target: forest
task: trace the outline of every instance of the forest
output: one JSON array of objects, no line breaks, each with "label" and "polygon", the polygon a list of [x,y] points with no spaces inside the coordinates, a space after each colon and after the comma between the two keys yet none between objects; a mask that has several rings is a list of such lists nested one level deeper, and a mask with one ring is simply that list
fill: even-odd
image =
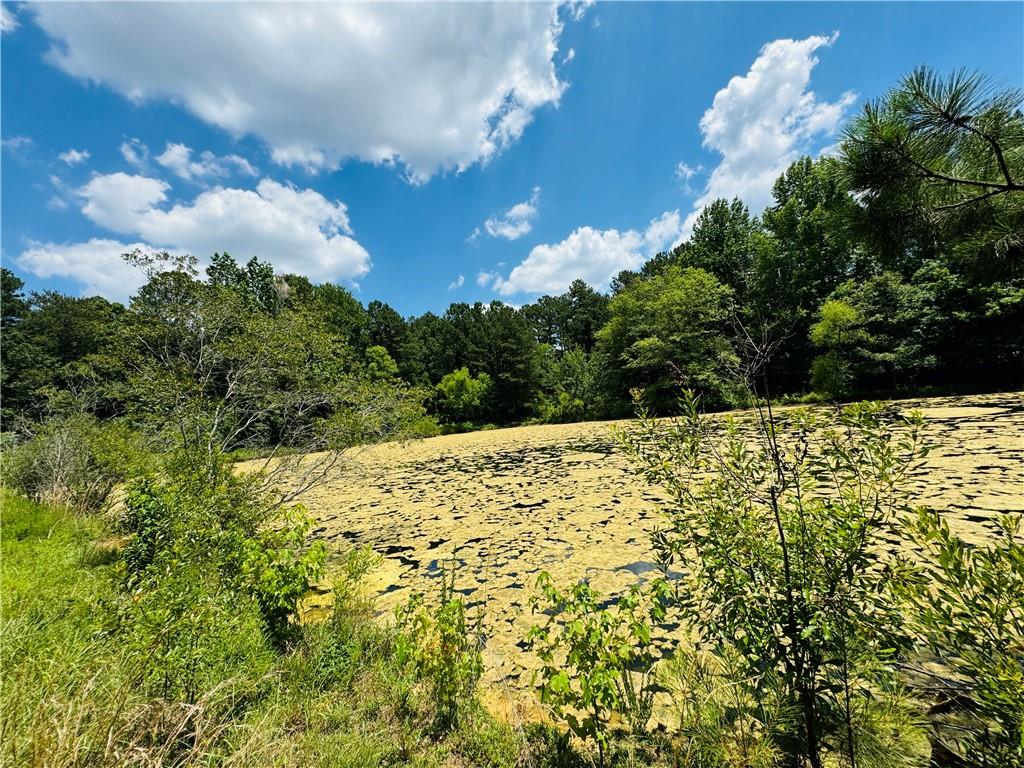
[{"label": "forest", "polygon": [[[775,182],[769,207],[752,212],[739,200],[717,200],[702,211],[688,240],[615,278],[604,293],[577,279],[564,293],[522,305],[453,303],[444,313],[405,317],[380,300],[364,305],[345,287],[274,272],[271,253],[242,262],[218,252],[202,270],[197,259],[136,251],[125,255],[147,278],[128,305],[52,292],[28,293],[14,271],[2,271],[3,622],[1,752],[10,765],[325,765],[1024,766],[1024,553],[1019,516],[1002,519],[1002,534],[986,547],[967,546],[936,513],[915,507],[903,485],[928,450],[917,438],[921,417],[896,418],[880,404],[838,406],[828,424],[813,414],[778,416],[772,406],[1024,389],[1024,118],[1021,95],[966,70],[943,76],[922,67],[860,111],[831,154],[797,160]],[[632,418],[619,443],[644,478],[668,492],[667,523],[650,542],[665,573],[608,606],[587,586],[537,582],[534,608],[548,619],[522,640],[544,662],[535,687],[551,716],[543,723],[509,724],[490,715],[479,701],[483,638],[449,580],[381,623],[363,582],[380,557],[364,547],[330,559],[300,501],[358,446],[519,424]],[[944,736],[902,672],[923,654],[945,664]],[[681,647],[657,675],[649,651],[651,626],[671,622],[692,628],[693,647]],[[300,622],[302,599],[330,573],[335,606],[324,621]],[[653,694],[673,689],[681,703],[677,729],[650,728]],[[708,427],[709,412],[754,407],[754,435]],[[896,530],[923,559],[879,555],[882,538]],[[235,471],[243,459],[260,471]]]}]

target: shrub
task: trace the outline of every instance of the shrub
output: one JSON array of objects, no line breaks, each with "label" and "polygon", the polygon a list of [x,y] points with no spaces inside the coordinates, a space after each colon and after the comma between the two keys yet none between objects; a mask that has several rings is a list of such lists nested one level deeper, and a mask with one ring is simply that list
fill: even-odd
[{"label": "shrub", "polygon": [[88,414],[81,413],[52,420],[43,424],[25,441],[12,447],[4,447],[4,480],[29,497],[40,502],[68,507],[80,512],[95,512],[102,507],[115,487],[135,471],[139,471],[148,464],[147,454],[140,438],[126,426],[116,421],[102,422]]},{"label": "shrub", "polygon": [[777,694],[781,687],[776,680],[762,681],[749,679],[745,665],[728,650],[719,653],[678,646],[671,657],[659,666],[659,683],[670,692],[675,719],[672,746],[676,764],[682,766],[726,768],[773,768],[781,762],[782,754],[777,745],[778,736],[792,726],[792,713]]},{"label": "shrub", "polygon": [[411,437],[424,438],[434,437],[442,434],[442,428],[432,416],[424,416],[410,423],[409,430]]},{"label": "shrub", "polygon": [[1024,538],[1021,534],[1021,515],[1005,515],[999,519],[999,534],[995,540],[982,546],[971,543],[952,533],[947,523],[934,511],[923,510],[909,520],[904,532],[922,553],[915,563],[918,578],[906,592],[913,605],[916,624],[926,642],[946,665],[969,682],[971,707],[976,712],[965,735],[962,731],[951,740],[960,743],[970,766],[1024,767]]},{"label": "shrub", "polygon": [[240,615],[253,606],[268,637],[280,645],[288,639],[299,601],[321,572],[324,560],[324,544],[305,545],[309,524],[300,507],[281,508],[272,496],[263,489],[258,476],[237,476],[223,457],[203,457],[195,462],[190,454],[181,454],[168,464],[161,478],[142,478],[127,489],[120,528],[130,536],[124,551],[125,585],[136,598],[130,605],[144,612],[148,608],[140,598],[163,594],[172,609],[161,618],[169,627],[192,611],[192,600],[197,610],[219,611],[222,599],[226,606],[236,600]]},{"label": "shrub", "polygon": [[472,422],[481,419],[492,386],[491,377],[483,372],[474,378],[467,368],[463,367],[444,376],[435,388],[435,403],[438,412],[445,421],[451,423]]},{"label": "shrub", "polygon": [[573,734],[596,743],[602,765],[610,739],[613,715],[618,714],[627,722],[635,735],[644,735],[653,707],[655,654],[651,639],[652,627],[665,620],[664,598],[666,594],[664,582],[656,581],[646,593],[636,586],[619,599],[614,611],[600,607],[600,595],[585,582],[577,583],[568,593],[558,590],[547,573],[542,573],[537,582],[541,595],[531,599],[533,612],[543,611],[549,616],[545,624],[532,627],[527,636],[528,643],[543,663],[535,675],[542,702],[550,705],[555,715],[566,723]]},{"label": "shrub", "polygon": [[784,433],[768,408],[747,435],[735,420],[726,419],[721,434],[699,412],[695,396],[684,396],[684,416],[666,426],[642,412],[637,430],[621,435],[623,445],[648,481],[662,486],[669,495],[665,527],[652,533],[652,542],[662,568],[677,567],[674,597],[700,649],[734,656],[741,661],[742,683],[756,701],[768,694],[763,687],[778,680],[786,707],[798,713],[794,729],[778,740],[779,749],[818,768],[829,750],[853,761],[862,753],[858,714],[872,698],[900,696],[888,662],[911,645],[895,588],[901,571],[882,540],[911,508],[904,484],[925,453],[918,440],[922,417],[889,415],[877,404],[859,404],[836,412],[833,427],[808,412],[794,411]]},{"label": "shrub", "polygon": [[442,732],[457,725],[475,703],[476,686],[483,671],[482,651],[484,640],[481,629],[481,616],[474,621],[467,617],[465,604],[455,591],[456,570],[447,568],[441,573],[439,600],[434,606],[427,606],[422,594],[414,594],[406,604],[396,610],[397,625],[396,654],[400,662],[410,666],[418,680],[427,682],[436,713],[435,724]]}]

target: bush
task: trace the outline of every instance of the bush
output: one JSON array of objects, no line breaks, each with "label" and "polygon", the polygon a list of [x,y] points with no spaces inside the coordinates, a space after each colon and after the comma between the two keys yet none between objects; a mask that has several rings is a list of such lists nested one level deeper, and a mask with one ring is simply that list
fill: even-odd
[{"label": "bush", "polygon": [[463,367],[444,376],[435,388],[435,407],[444,421],[454,424],[479,420],[483,416],[488,397],[491,391],[492,383],[490,376],[484,371],[474,378],[467,368]]},{"label": "bush", "polygon": [[[676,764],[682,766],[700,766],[728,768],[773,768],[781,763],[783,757],[776,741],[792,726],[794,713],[786,709],[785,702],[776,693],[782,689],[777,679],[763,683],[749,678],[742,662],[731,652],[715,653],[679,646],[670,658],[659,667],[659,682],[671,695],[675,720],[671,742]],[[758,690],[764,691],[758,697],[752,693]]]},{"label": "bush", "polygon": [[[1024,581],[1024,537],[1021,533],[1022,518],[1019,514],[1000,517],[998,538],[986,545],[971,544],[951,532],[947,523],[934,511],[923,510],[908,521],[905,532],[911,542],[922,554],[915,562],[918,579],[908,590],[917,627],[932,651],[938,654],[943,663],[969,683],[968,730],[955,729],[949,741],[958,743],[972,766],[998,765],[1013,768],[1024,766]],[[950,691],[958,687],[950,681]]]},{"label": "bush", "polygon": [[114,488],[134,472],[139,471],[148,465],[147,454],[141,439],[126,426],[116,421],[101,421],[88,414],[81,413],[52,420],[43,424],[25,441],[12,447],[5,447],[3,473],[5,482],[38,502],[68,507],[78,512],[95,512],[102,508]]},{"label": "bush", "polygon": [[481,630],[481,619],[472,622],[467,616],[464,601],[455,594],[455,569],[444,569],[441,574],[439,599],[436,605],[426,606],[423,594],[414,594],[405,605],[396,610],[397,623],[396,654],[400,662],[409,665],[416,678],[428,684],[432,703],[435,708],[435,725],[442,731],[451,730],[474,707],[476,686],[483,671],[482,652],[484,640]]},{"label": "bush", "polygon": [[144,478],[132,484],[126,493],[121,529],[130,536],[124,551],[125,585],[136,598],[129,605],[132,614],[150,624],[153,616],[143,617],[149,608],[141,598],[163,594],[171,610],[161,617],[171,638],[171,627],[194,609],[219,612],[222,599],[227,607],[235,600],[242,615],[253,606],[269,638],[279,644],[288,640],[299,601],[322,571],[325,547],[319,542],[307,548],[305,543],[310,524],[300,507],[281,508],[261,486],[259,477],[235,475],[224,457],[203,457],[196,463],[188,453],[171,460],[161,478]]},{"label": "bush", "polygon": [[[1,542],[3,567],[2,620],[0,638],[0,763],[14,765],[45,765],[57,768],[138,765],[195,765],[219,750],[233,715],[237,715],[246,690],[242,677],[249,673],[241,663],[230,670],[231,684],[213,674],[205,676],[213,685],[196,695],[192,704],[161,698],[157,686],[139,684],[158,663],[130,625],[122,625],[109,615],[112,568],[87,557],[91,540],[104,534],[101,520],[67,515],[66,510],[37,505],[4,490]],[[201,643],[206,626],[200,626],[194,638]]]},{"label": "bush", "polygon": [[738,659],[742,681],[754,701],[781,695],[785,710],[797,713],[793,729],[777,739],[776,746],[787,756],[820,767],[828,752],[860,764],[866,741],[882,742],[885,726],[866,740],[861,729],[864,713],[884,711],[874,700],[893,703],[903,698],[890,663],[912,644],[897,591],[903,571],[885,543],[900,517],[912,511],[904,484],[925,454],[919,439],[922,416],[899,417],[876,404],[858,404],[836,412],[833,427],[809,412],[793,411],[784,433],[768,407],[748,433],[733,419],[725,419],[723,435],[698,410],[695,396],[684,396],[685,415],[666,426],[642,412],[638,429],[621,435],[623,445],[646,479],[663,487],[669,496],[665,526],[651,537],[661,567],[678,569],[674,597],[700,650]]},{"label": "bush", "polygon": [[610,742],[613,715],[618,715],[628,723],[634,735],[643,736],[652,713],[655,677],[655,650],[651,642],[652,627],[665,621],[665,582],[656,581],[646,593],[636,586],[618,601],[614,610],[600,608],[600,595],[583,581],[567,592],[558,591],[548,574],[543,572],[536,583],[542,595],[533,597],[531,604],[533,612],[541,610],[549,616],[545,625],[532,627],[527,636],[529,645],[543,663],[535,675],[542,702],[550,705],[554,714],[565,723],[577,737],[595,741],[602,765]]},{"label": "bush", "polygon": [[442,428],[432,416],[424,416],[410,423],[409,427],[410,437],[425,438],[434,437],[442,434]]}]

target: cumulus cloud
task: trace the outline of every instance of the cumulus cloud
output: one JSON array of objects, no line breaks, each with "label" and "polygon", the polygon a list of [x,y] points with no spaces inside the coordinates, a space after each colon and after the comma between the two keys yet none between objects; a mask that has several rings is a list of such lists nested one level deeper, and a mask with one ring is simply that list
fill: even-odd
[{"label": "cumulus cloud", "polygon": [[681,238],[681,220],[678,210],[665,213],[650,222],[645,230],[597,230],[588,226],[577,228],[566,238],[557,244],[544,244],[534,247],[524,261],[512,269],[507,279],[493,273],[481,272],[478,276],[478,285],[489,285],[503,295],[510,295],[522,292],[535,293],[554,293],[563,291],[576,279],[582,279],[595,288],[605,288],[614,276],[624,269],[636,269],[647,258],[678,243]]},{"label": "cumulus cloud", "polygon": [[[532,231],[532,221],[537,216],[541,188],[538,186],[533,188],[530,198],[511,207],[500,216],[487,219],[484,224],[484,229],[491,237],[500,237],[510,240],[514,240]],[[474,241],[481,234],[478,227],[469,238]]]},{"label": "cumulus cloud", "polygon": [[231,174],[232,169],[244,175],[255,176],[259,173],[246,159],[236,154],[231,154],[220,157],[209,151],[202,152],[197,159],[192,159],[192,149],[181,143],[168,143],[163,153],[154,157],[155,161],[181,178],[188,180],[211,178],[222,178]]},{"label": "cumulus cloud", "polygon": [[780,39],[765,44],[747,74],[734,77],[715,96],[712,105],[699,121],[704,146],[721,154],[722,160],[712,172],[684,225],[688,233],[702,209],[716,199],[740,197],[753,212],[760,212],[770,201],[773,182],[800,154],[810,151],[814,142],[834,134],[847,110],[857,98],[854,92],[846,92],[835,102],[820,101],[809,87],[812,71],[819,61],[815,52],[834,43],[838,36],[812,36],[802,40]]},{"label": "cumulus cloud", "polygon": [[32,8],[37,20],[52,40],[48,60],[72,76],[108,85],[132,100],[171,99],[202,119],[235,135],[253,134],[267,141],[277,162],[331,169],[346,157],[401,165],[413,182],[422,182],[441,170],[461,170],[492,157],[519,138],[539,108],[558,104],[565,87],[555,68],[563,17],[582,16],[584,4],[560,13],[555,3],[293,4],[138,4],[41,3]]},{"label": "cumulus cloud", "polygon": [[83,200],[82,213],[96,224],[113,231],[123,233],[137,231],[139,222],[156,210],[155,205],[165,200],[169,185],[161,180],[118,172],[110,175],[96,175],[78,191]]},{"label": "cumulus cloud", "polygon": [[448,289],[450,291],[456,290],[464,285],[465,279],[464,275],[459,274],[456,279],[449,284]]},{"label": "cumulus cloud", "polygon": [[66,151],[58,155],[58,159],[69,166],[73,166],[84,162],[89,159],[90,155],[89,150],[78,150],[71,148]]},{"label": "cumulus cloud", "polygon": [[97,225],[118,234],[140,240],[130,247],[119,241],[102,238],[75,244],[36,243],[18,259],[24,268],[41,277],[64,276],[83,283],[87,290],[123,298],[123,291],[113,288],[126,274],[120,264],[119,254],[136,247],[192,254],[203,260],[217,251],[227,251],[243,261],[254,255],[271,262],[278,271],[299,273],[321,281],[360,277],[370,269],[369,253],[354,239],[345,204],[327,199],[318,192],[262,179],[255,189],[217,188],[205,191],[189,202],[166,203],[169,187],[163,180],[122,173],[95,176],[76,192],[84,215]]},{"label": "cumulus cloud", "polygon": [[69,244],[31,242],[17,260],[20,267],[43,279],[58,277],[71,279],[81,284],[82,295],[101,295],[113,300],[124,302],[145,282],[142,272],[123,261],[122,255],[137,248],[147,251],[153,249],[145,243],[126,243],[111,239],[95,238],[86,242]]}]

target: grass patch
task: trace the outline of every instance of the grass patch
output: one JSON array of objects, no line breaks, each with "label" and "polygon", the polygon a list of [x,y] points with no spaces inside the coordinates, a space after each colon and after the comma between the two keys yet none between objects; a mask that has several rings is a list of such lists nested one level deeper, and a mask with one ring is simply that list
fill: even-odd
[{"label": "grass patch", "polygon": [[[304,627],[288,649],[279,650],[253,626],[240,629],[254,636],[234,639],[229,647],[211,646],[207,661],[222,674],[190,698],[162,694],[152,686],[154,662],[123,621],[122,595],[123,571],[118,550],[95,545],[110,535],[101,521],[25,500],[6,489],[2,491],[2,626],[0,630],[0,762],[6,765],[89,766],[147,765],[334,766],[341,768],[381,765],[514,767],[543,742],[495,720],[472,699],[457,727],[439,732],[431,682],[422,679],[396,656],[396,630],[373,620],[373,606],[346,585],[329,619]],[[260,655],[271,660],[268,669],[231,656],[232,647],[264,648]]]}]

